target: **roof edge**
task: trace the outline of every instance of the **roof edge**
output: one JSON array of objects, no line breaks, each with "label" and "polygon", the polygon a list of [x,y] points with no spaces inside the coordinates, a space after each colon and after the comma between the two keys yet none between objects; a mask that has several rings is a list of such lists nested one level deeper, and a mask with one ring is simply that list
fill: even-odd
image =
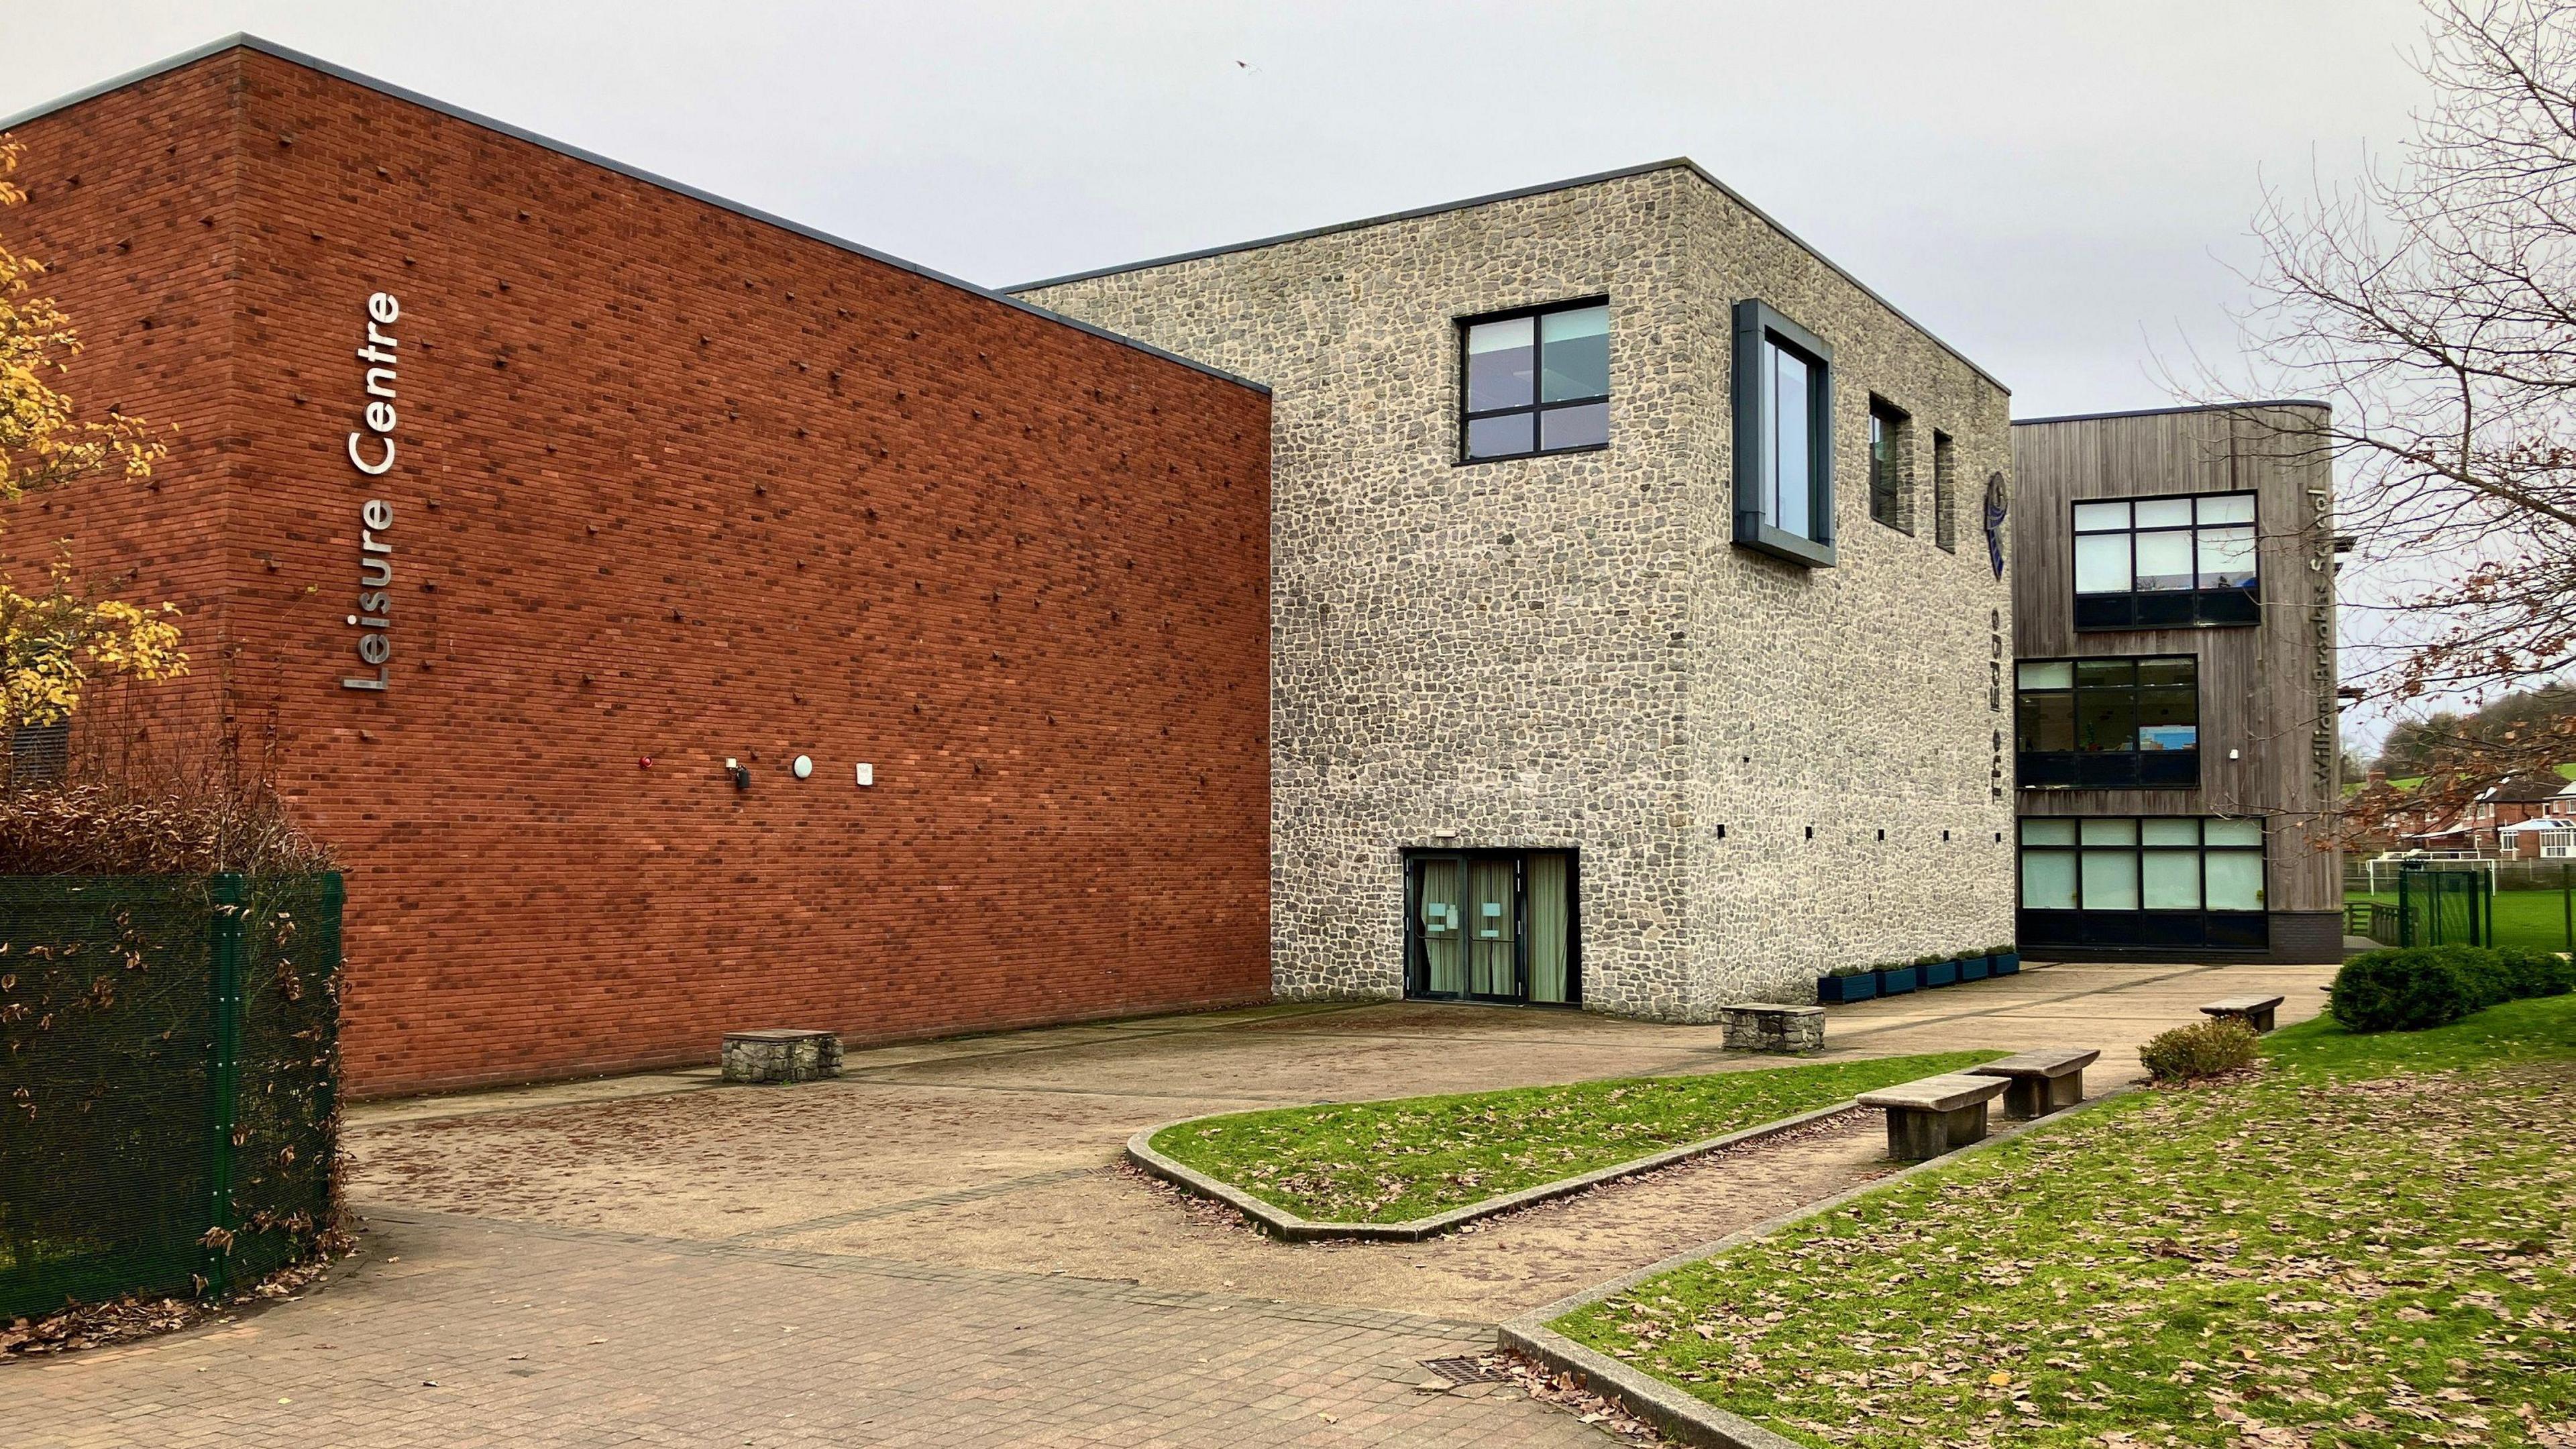
[{"label": "roof edge", "polygon": [[2331,411],[2331,403],[2313,399],[2280,398],[2221,403],[2192,404],[2161,408],[2151,408],[2079,414],[2071,414],[2012,420],[2012,426],[2016,427],[2227,411],[2243,411],[2266,408],[2313,408]]},{"label": "roof edge", "polygon": [[1076,282],[1223,256],[1614,181],[1665,170],[1686,170],[1864,294],[1991,385],[2009,395],[2011,388],[1715,175],[1685,155],[1446,202],[1127,263],[1096,268],[1002,288],[1003,293],[1016,294]]},{"label": "roof edge", "polygon": [[0,134],[70,107],[236,49],[257,52],[673,193],[1102,339],[1267,396],[1272,390],[1265,384],[821,230],[499,120],[243,32],[237,32],[0,119]]}]

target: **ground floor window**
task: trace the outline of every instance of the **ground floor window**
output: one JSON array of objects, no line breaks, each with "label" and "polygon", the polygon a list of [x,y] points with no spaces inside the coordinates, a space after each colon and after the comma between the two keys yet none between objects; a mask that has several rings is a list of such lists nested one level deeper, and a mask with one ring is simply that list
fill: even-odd
[{"label": "ground floor window", "polygon": [[1415,997],[1571,1004],[1581,1001],[1576,859],[1571,851],[1410,851],[1406,856],[1406,992]]},{"label": "ground floor window", "polygon": [[2033,817],[2020,820],[2020,941],[2026,947],[2185,949],[2201,948],[2258,949],[2266,946],[2264,826],[2260,820],[2187,817]]}]

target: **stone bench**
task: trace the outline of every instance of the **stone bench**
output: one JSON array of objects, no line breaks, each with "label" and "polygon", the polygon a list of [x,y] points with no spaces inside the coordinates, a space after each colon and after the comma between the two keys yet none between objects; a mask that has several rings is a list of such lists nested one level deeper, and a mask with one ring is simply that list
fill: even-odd
[{"label": "stone bench", "polygon": [[2003,1099],[2005,1114],[2014,1119],[2032,1119],[2085,1101],[2083,1073],[2101,1055],[2098,1049],[2054,1048],[2026,1052],[1968,1069],[1968,1074],[2004,1078],[2008,1084]]},{"label": "stone bench", "polygon": [[1821,1050],[1824,1044],[1825,1014],[1822,1006],[1745,1002],[1720,1007],[1725,1049],[1777,1053],[1797,1053]]},{"label": "stone bench", "polygon": [[793,1029],[761,1029],[725,1033],[721,1049],[722,1079],[729,1083],[789,1083],[839,1076],[843,1050],[838,1035],[826,1031]]},{"label": "stone bench", "polygon": [[1951,1073],[1863,1093],[1856,1100],[1861,1106],[1885,1108],[1889,1156],[1900,1161],[1928,1160],[1977,1141],[1987,1136],[1988,1104],[2006,1091],[2009,1082],[2004,1078]]},{"label": "stone bench", "polygon": [[2275,1011],[2285,1001],[2282,995],[2261,996],[2247,995],[2226,999],[2201,1006],[2198,1011],[2215,1019],[2233,1019],[2242,1021],[2259,1035],[2275,1030]]}]

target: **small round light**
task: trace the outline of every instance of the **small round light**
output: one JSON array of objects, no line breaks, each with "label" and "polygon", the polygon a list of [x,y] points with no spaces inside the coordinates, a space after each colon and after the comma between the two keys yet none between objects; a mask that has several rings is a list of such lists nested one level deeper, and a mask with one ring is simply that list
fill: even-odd
[{"label": "small round light", "polygon": [[795,777],[799,779],[810,778],[814,767],[810,756],[800,755],[793,760],[792,769]]}]

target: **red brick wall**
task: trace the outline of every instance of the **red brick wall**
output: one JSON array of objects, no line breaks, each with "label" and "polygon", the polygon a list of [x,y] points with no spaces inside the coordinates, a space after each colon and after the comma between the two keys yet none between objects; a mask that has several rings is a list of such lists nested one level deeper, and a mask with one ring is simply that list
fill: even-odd
[{"label": "red brick wall", "polygon": [[[153,84],[237,107],[239,228],[233,306],[198,305],[206,279],[173,285],[215,330],[230,320],[233,417],[172,472],[236,469],[223,550],[235,709],[280,738],[279,786],[349,871],[346,1056],[354,1090],[370,1094],[707,1059],[726,1026],[813,1025],[884,1039],[1267,997],[1267,399],[1254,390],[264,54],[235,50]],[[396,470],[370,482],[343,451],[361,408],[366,298],[380,289],[400,298]],[[390,689],[352,692],[361,503],[389,502],[395,574]],[[39,149],[122,154],[166,126],[167,102],[128,89],[21,128]],[[125,288],[77,289],[81,305],[120,320],[152,289],[157,254]],[[162,206],[137,174],[110,218]],[[725,780],[727,756],[751,768],[747,793]]]}]

